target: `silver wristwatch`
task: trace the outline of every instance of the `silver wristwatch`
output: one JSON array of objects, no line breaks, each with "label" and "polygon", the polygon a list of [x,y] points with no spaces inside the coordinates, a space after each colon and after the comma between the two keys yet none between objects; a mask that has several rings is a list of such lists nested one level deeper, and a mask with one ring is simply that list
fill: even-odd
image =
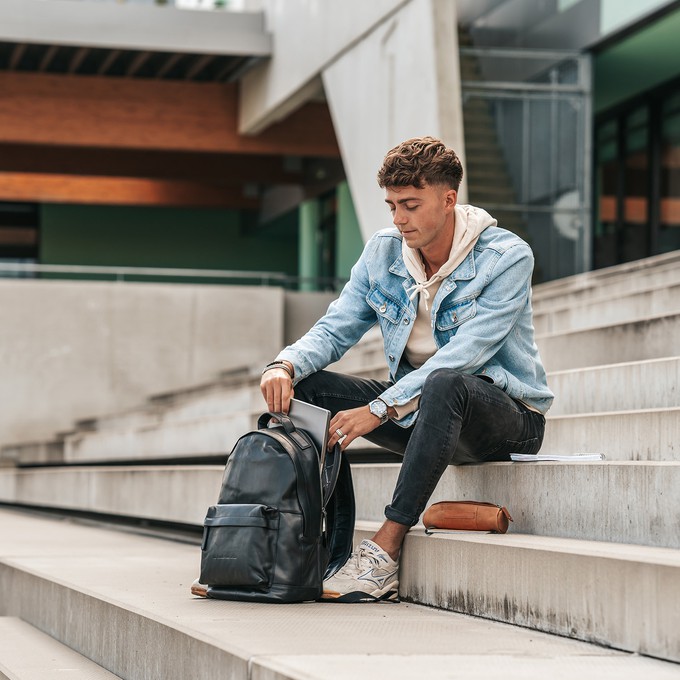
[{"label": "silver wristwatch", "polygon": [[388,406],[380,399],[375,399],[369,403],[369,409],[372,414],[376,416],[380,419],[380,425],[384,424],[388,419]]}]

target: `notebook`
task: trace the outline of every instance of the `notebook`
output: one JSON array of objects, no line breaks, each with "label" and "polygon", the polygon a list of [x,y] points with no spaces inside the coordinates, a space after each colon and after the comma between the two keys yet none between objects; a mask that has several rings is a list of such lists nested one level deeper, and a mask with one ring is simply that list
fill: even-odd
[{"label": "notebook", "polygon": [[510,453],[511,461],[518,462],[538,462],[542,461],[565,462],[593,462],[605,460],[605,455],[598,453],[580,453],[568,455],[552,454],[526,454]]},{"label": "notebook", "polygon": [[288,415],[297,429],[303,429],[308,433],[318,448],[319,453],[323,457],[326,451],[329,429],[331,415],[330,411],[293,398],[290,403],[290,407]]}]

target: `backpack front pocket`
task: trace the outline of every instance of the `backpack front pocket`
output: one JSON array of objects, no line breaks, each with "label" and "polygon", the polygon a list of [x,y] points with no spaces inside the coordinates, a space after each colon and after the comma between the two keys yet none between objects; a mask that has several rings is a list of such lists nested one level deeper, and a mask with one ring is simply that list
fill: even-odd
[{"label": "backpack front pocket", "polygon": [[237,586],[261,588],[265,589],[271,586],[276,558],[276,541],[280,516],[277,508],[259,504],[225,504],[211,506],[208,510],[204,523],[200,581],[204,584],[214,586]]}]

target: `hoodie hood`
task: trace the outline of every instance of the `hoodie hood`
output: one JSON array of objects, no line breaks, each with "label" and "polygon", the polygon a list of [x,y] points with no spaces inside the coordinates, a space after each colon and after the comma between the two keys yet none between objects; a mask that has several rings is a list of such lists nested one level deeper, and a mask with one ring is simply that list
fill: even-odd
[{"label": "hoodie hood", "polygon": [[405,265],[409,273],[417,283],[407,290],[411,300],[417,296],[422,293],[425,309],[429,309],[427,302],[430,297],[429,287],[440,282],[454,271],[462,262],[474,247],[480,235],[486,228],[497,225],[497,221],[489,213],[482,209],[471,205],[459,205],[455,206],[455,226],[453,240],[449,258],[435,274],[428,280],[422,258],[419,250],[410,248],[402,239],[402,254]]}]

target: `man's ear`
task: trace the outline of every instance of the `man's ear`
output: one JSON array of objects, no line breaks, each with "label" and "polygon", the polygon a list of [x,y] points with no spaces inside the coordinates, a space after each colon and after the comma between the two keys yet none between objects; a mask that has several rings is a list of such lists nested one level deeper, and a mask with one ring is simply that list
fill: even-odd
[{"label": "man's ear", "polygon": [[448,210],[453,210],[457,203],[457,191],[452,189],[451,189],[446,192],[445,197],[445,208]]}]

